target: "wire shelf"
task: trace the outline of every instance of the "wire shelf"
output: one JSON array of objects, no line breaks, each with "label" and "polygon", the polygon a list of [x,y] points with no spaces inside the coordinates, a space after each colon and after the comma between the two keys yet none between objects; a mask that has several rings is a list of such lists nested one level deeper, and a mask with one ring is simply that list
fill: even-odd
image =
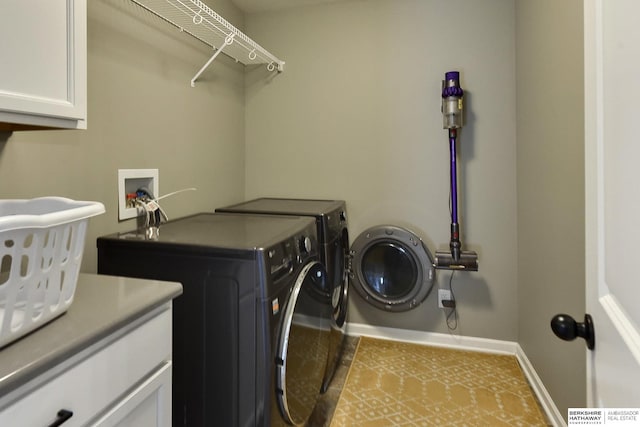
[{"label": "wire shelf", "polygon": [[271,71],[283,71],[285,62],[276,57],[224,19],[200,0],[130,0],[134,3],[211,47],[215,52],[211,58],[202,68],[191,81],[192,86],[203,71],[211,64],[218,54],[222,52],[244,65],[261,64],[267,64],[267,68]]}]

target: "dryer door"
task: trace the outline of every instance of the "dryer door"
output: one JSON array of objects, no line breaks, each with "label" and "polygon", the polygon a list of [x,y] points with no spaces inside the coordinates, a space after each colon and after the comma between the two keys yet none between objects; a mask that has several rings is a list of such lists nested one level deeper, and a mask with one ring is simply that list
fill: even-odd
[{"label": "dryer door", "polygon": [[329,280],[325,267],[320,263],[314,260],[303,267],[294,284],[286,305],[280,330],[276,360],[276,381],[278,406],[283,417],[288,423],[295,425],[303,425],[312,413],[319,395],[327,363],[332,311],[331,306],[328,302],[323,302],[314,297],[315,290],[319,287],[325,289]]},{"label": "dryer door", "polygon": [[351,272],[354,286],[357,291],[367,302],[380,309],[387,311],[405,311],[415,308],[426,298],[432,287],[434,279],[434,268],[431,254],[420,238],[411,231],[401,227],[385,225],[370,228],[357,237],[351,248],[353,256]]}]

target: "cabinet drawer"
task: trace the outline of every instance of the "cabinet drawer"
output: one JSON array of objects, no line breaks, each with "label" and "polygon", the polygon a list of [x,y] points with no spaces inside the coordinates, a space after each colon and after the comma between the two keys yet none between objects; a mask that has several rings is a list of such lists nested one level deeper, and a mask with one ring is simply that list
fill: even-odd
[{"label": "cabinet drawer", "polygon": [[47,426],[56,419],[56,415],[60,409],[65,409],[73,412],[73,416],[63,424],[64,427],[81,426],[106,409],[165,361],[171,360],[171,341],[172,321],[171,310],[166,310],[75,365],[0,412],[0,425]]}]

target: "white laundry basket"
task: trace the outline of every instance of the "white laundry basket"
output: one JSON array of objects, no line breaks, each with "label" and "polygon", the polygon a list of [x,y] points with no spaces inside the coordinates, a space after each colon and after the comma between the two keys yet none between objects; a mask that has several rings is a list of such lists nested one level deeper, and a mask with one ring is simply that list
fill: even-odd
[{"label": "white laundry basket", "polygon": [[98,202],[78,201],[60,197],[43,197],[27,200],[0,200],[0,348],[64,313],[72,303],[82,258],[88,218],[104,213],[104,205]]}]

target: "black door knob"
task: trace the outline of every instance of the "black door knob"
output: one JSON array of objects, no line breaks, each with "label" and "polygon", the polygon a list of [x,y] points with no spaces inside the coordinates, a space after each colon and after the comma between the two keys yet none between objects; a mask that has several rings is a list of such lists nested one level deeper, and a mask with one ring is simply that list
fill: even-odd
[{"label": "black door knob", "polygon": [[564,340],[569,341],[574,340],[577,336],[585,339],[588,349],[593,350],[595,346],[595,332],[592,319],[589,314],[585,314],[584,321],[583,323],[576,322],[570,315],[564,314],[556,314],[551,321],[551,328],[556,336]]}]

